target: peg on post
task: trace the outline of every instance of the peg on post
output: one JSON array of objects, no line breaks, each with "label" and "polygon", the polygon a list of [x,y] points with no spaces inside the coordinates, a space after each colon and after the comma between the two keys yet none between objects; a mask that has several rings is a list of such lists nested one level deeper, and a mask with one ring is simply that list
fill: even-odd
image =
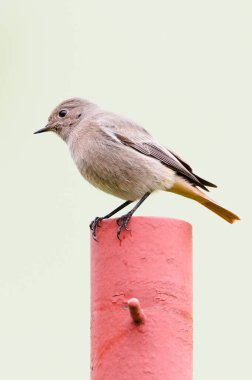
[{"label": "peg on post", "polygon": [[130,314],[135,324],[141,324],[145,322],[145,316],[140,304],[139,300],[136,298],[132,298],[128,300],[128,303]]}]

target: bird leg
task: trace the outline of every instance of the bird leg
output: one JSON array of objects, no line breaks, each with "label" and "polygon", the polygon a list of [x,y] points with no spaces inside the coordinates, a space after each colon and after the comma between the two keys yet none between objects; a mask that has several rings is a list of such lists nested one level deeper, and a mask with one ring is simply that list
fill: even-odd
[{"label": "bird leg", "polygon": [[132,210],[131,210],[126,214],[117,219],[117,223],[119,227],[117,231],[117,237],[120,241],[120,235],[123,228],[128,231],[128,229],[127,227],[130,220],[132,216],[137,209],[144,201],[150,194],[150,192],[147,192],[138,202],[133,208]]},{"label": "bird leg", "polygon": [[111,212],[103,217],[96,217],[90,224],[90,226],[89,226],[92,232],[92,236],[94,240],[98,240],[96,238],[96,233],[97,227],[100,227],[100,223],[103,219],[107,219],[109,218],[131,203],[133,202],[131,201],[126,201],[121,205]]}]

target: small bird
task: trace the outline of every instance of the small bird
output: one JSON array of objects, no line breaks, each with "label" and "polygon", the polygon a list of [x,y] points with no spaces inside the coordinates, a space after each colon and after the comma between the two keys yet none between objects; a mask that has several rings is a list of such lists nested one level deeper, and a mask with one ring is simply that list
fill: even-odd
[{"label": "small bird", "polygon": [[96,217],[90,224],[93,238],[97,240],[97,228],[102,220],[109,218],[133,202],[138,201],[129,212],[117,219],[117,236],[119,240],[122,229],[126,230],[130,219],[137,209],[151,193],[157,190],[169,191],[192,199],[209,209],[230,223],[240,218],[230,211],[220,206],[206,195],[201,189],[208,191],[208,187],[217,187],[217,186],[193,173],[192,168],[176,154],[162,145],[158,144],[155,140],[144,128],[128,119],[111,112],[104,111],[97,105],[87,100],[79,98],[72,98],[62,102],[54,109],[49,117],[47,126],[33,133],[37,134],[50,131],[54,132],[66,142],[70,150],[73,159],[83,177],[96,187],[106,192],[125,200],[125,202],[108,214],[102,217]]}]

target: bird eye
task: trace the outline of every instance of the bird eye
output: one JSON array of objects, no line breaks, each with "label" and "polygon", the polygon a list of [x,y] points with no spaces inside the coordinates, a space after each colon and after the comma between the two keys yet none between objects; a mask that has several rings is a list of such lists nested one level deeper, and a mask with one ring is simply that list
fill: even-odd
[{"label": "bird eye", "polygon": [[67,110],[63,109],[64,110],[60,110],[58,115],[60,115],[58,116],[62,118],[65,117],[68,112]]}]

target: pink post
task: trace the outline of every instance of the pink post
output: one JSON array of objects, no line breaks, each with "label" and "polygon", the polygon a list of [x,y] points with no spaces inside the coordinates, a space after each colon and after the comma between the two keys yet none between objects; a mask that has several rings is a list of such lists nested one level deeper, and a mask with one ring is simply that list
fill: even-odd
[{"label": "pink post", "polygon": [[192,264],[191,241],[191,226],[184,221],[164,218],[140,217],[133,217],[129,225],[130,232],[123,231],[121,244],[116,237],[117,226],[115,219],[103,221],[97,233],[98,242],[91,240],[91,253],[92,329],[92,380],[192,380]]}]

